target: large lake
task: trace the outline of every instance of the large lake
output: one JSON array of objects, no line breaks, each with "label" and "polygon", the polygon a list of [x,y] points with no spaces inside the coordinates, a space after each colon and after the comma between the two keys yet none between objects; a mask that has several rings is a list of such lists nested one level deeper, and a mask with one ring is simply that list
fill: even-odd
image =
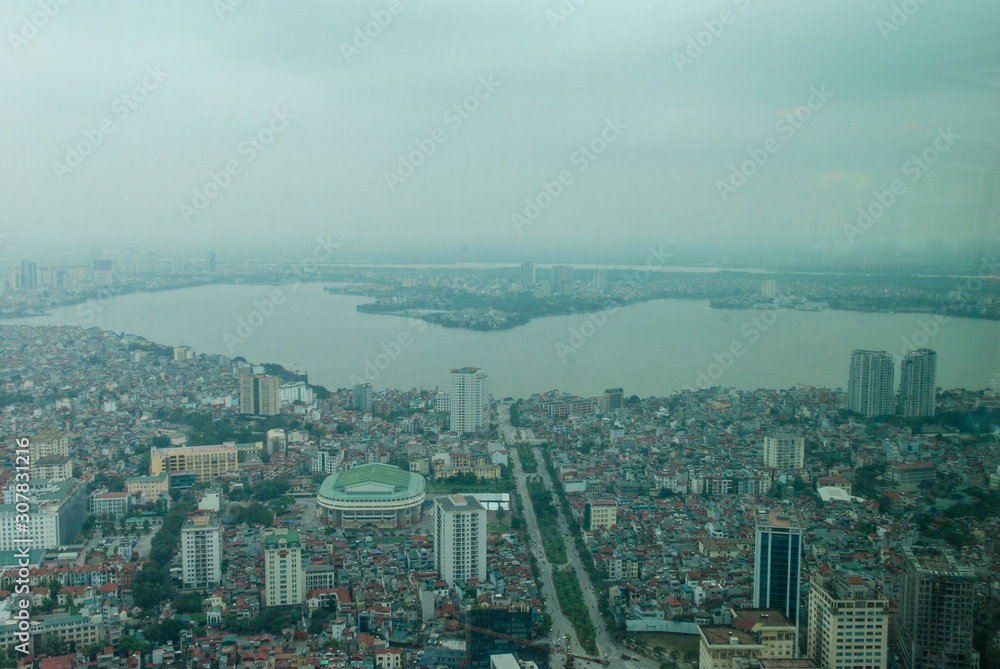
[{"label": "large lake", "polygon": [[[706,301],[656,300],[618,309],[615,313],[540,318],[513,330],[486,332],[450,329],[400,317],[358,313],[354,307],[366,299],[324,293],[321,283],[294,286],[214,285],[163,292],[117,296],[104,301],[56,309],[49,316],[5,322],[36,324],[74,324],[139,335],[163,344],[191,346],[197,353],[219,353],[308,371],[311,382],[334,388],[349,386],[360,379],[370,380],[376,388],[448,388],[450,368],[476,366],[488,372],[494,397],[526,397],[535,392],[557,389],[585,396],[600,394],[604,388],[622,386],[627,395],[665,395],[672,391],[710,383],[744,389],[790,387],[796,384],[831,388],[846,387],[850,353],[855,348],[887,350],[899,357],[911,346],[930,348],[938,352],[937,384],[944,388],[982,389],[1000,381],[1000,321],[950,318],[941,324],[928,314],[885,314],[833,311],[811,312],[710,309]],[[273,292],[282,299],[266,317],[259,314],[255,301],[266,311]]]}]

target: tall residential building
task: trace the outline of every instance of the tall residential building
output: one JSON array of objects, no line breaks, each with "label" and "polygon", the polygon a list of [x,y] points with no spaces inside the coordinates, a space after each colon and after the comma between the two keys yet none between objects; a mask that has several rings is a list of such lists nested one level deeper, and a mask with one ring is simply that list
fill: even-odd
[{"label": "tall residential building", "polygon": [[476,578],[483,583],[486,578],[486,533],[487,511],[475,498],[455,494],[434,499],[434,565],[439,577],[451,586]]},{"label": "tall residential building", "polygon": [[899,414],[905,417],[931,417],[935,415],[936,401],[936,352],[928,349],[920,349],[906,354],[901,364],[901,368],[899,392]]},{"label": "tall residential building", "polygon": [[794,510],[779,507],[766,511],[758,511],[756,531],[754,575],[754,608],[778,608],[798,630],[799,625],[800,595],[800,576],[803,551],[802,543],[803,529]]},{"label": "tall residential building", "polygon": [[67,432],[63,430],[49,430],[38,433],[29,440],[29,472],[32,479],[43,479],[42,465],[47,462],[51,462],[50,458],[59,457],[61,462],[66,463],[62,458],[69,458],[69,449]]},{"label": "tall residential building", "polygon": [[764,436],[763,447],[763,458],[765,467],[771,467],[785,471],[789,471],[804,468],[804,437],[795,434],[785,433],[776,433],[776,434]]},{"label": "tall residential building", "polygon": [[760,292],[763,297],[773,298],[776,297],[777,289],[776,280],[772,279],[768,279],[763,281],[762,280]]},{"label": "tall residential building", "polygon": [[373,411],[373,389],[371,383],[355,384],[353,394],[353,408],[358,411],[370,413]]},{"label": "tall residential building", "polygon": [[847,395],[847,409],[861,414],[867,417],[874,417],[894,414],[894,364],[891,354],[885,351],[856,350],[852,352]]},{"label": "tall residential building", "polygon": [[554,294],[567,294],[572,292],[573,275],[574,273],[572,266],[560,265],[552,266],[551,273],[551,289]]},{"label": "tall residential building", "polygon": [[811,579],[809,592],[807,654],[823,669],[886,669],[888,663],[889,627],[889,603],[872,580],[842,569],[826,575],[814,574]]},{"label": "tall residential building", "polygon": [[20,284],[21,288],[37,288],[39,284],[39,275],[37,263],[32,261],[25,260],[21,262]]},{"label": "tall residential building", "polygon": [[54,455],[69,456],[69,450],[67,432],[64,430],[47,430],[36,434],[34,437],[29,439],[29,455],[32,461],[45,457]]},{"label": "tall residential building", "polygon": [[613,388],[604,390],[603,397],[607,406],[607,411],[612,411],[624,407],[624,394],[622,388]]},{"label": "tall residential building", "polygon": [[525,287],[532,287],[535,283],[535,267],[533,263],[522,263],[520,267],[520,283]]},{"label": "tall residential building", "polygon": [[222,581],[221,562],[222,553],[221,530],[221,520],[216,516],[204,514],[188,519],[181,528],[181,538],[182,580],[185,588],[209,589],[218,586]]},{"label": "tall residential building", "polygon": [[593,281],[593,289],[598,292],[603,292],[607,290],[608,286],[608,271],[605,269],[600,269],[595,271]]},{"label": "tall residential building", "polygon": [[450,430],[461,433],[481,431],[488,423],[490,401],[489,380],[488,375],[479,368],[466,367],[451,370],[450,415]]},{"label": "tall residential building", "polygon": [[300,604],[305,601],[305,571],[302,565],[302,548],[298,533],[294,531],[286,531],[265,536],[265,569],[264,606],[276,606]]},{"label": "tall residential building", "polygon": [[902,585],[897,623],[897,645],[902,667],[906,669],[979,669],[979,656],[972,646],[975,601],[976,575],[970,567],[959,564],[949,550],[939,548],[908,546],[902,549]]},{"label": "tall residential building", "polygon": [[213,273],[216,271],[216,255],[214,251],[208,251],[206,259],[206,268],[208,272]]},{"label": "tall residential building", "polygon": [[165,472],[170,475],[185,473],[194,474],[196,483],[210,482],[225,473],[238,470],[238,448],[233,445],[211,445],[157,449],[152,449],[150,453],[151,461],[151,476],[157,476]]},{"label": "tall residential building", "polygon": [[247,414],[263,415],[267,416],[280,414],[280,381],[278,377],[261,374],[249,374],[240,377],[240,413]]}]

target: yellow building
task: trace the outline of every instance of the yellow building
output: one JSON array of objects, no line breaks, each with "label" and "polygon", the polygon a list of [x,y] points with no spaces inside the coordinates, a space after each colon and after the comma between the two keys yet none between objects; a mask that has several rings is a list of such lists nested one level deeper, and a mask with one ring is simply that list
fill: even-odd
[{"label": "yellow building", "polygon": [[62,430],[49,430],[38,433],[29,439],[29,449],[31,461],[35,461],[44,457],[59,455],[69,456],[68,439],[67,431]]},{"label": "yellow building", "polygon": [[751,660],[760,658],[764,647],[753,635],[745,631],[727,626],[700,626],[699,631],[700,636],[699,659],[698,669],[735,669],[736,662],[740,660]]},{"label": "yellow building", "polygon": [[130,477],[126,483],[126,488],[129,494],[142,494],[144,501],[154,502],[158,500],[169,492],[169,478],[167,472],[163,472],[157,475]]},{"label": "yellow building", "polygon": [[785,615],[780,609],[746,608],[748,609],[731,609],[732,625],[748,631],[756,637],[764,648],[759,657],[776,659],[785,658],[794,658],[796,654],[796,627]]},{"label": "yellow building", "polygon": [[240,376],[240,413],[260,415],[276,415],[280,413],[280,381],[279,377],[258,374]]},{"label": "yellow building", "polygon": [[152,449],[151,454],[151,475],[156,476],[163,473],[192,472],[196,474],[197,483],[209,482],[225,473],[236,471],[238,467],[238,450],[236,446],[222,445],[159,449]]},{"label": "yellow building", "polygon": [[617,506],[615,500],[596,500],[586,503],[584,514],[584,529],[590,531],[600,528],[608,529],[613,528],[616,524],[617,512]]},{"label": "yellow building", "polygon": [[809,602],[808,654],[824,669],[885,669],[888,665],[889,623],[888,601],[871,580],[847,571],[836,571],[829,575],[814,574],[811,579]]}]

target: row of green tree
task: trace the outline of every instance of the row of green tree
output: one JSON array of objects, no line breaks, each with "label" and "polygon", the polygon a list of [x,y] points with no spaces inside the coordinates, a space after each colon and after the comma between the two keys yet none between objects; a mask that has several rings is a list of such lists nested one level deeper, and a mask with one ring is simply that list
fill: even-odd
[{"label": "row of green tree", "polygon": [[542,482],[532,481],[527,484],[527,489],[541,536],[544,550],[549,562],[556,564],[564,564],[568,561],[566,553],[566,547],[558,523],[558,511],[554,505],[552,493]]},{"label": "row of green tree", "polygon": [[568,569],[553,572],[553,580],[560,607],[563,613],[573,625],[579,642],[586,652],[593,654],[597,652],[596,639],[596,631],[592,620],[583,598],[582,592],[574,571]]},{"label": "row of green tree", "polygon": [[522,470],[526,473],[537,473],[538,463],[530,444],[518,441],[515,445]]},{"label": "row of green tree", "polygon": [[[614,617],[607,594],[610,590],[606,572],[599,570],[591,552],[584,541],[579,525],[573,521],[573,514],[563,487],[556,484],[555,491],[563,512],[568,520],[568,526],[581,562],[587,572],[591,585],[597,595],[598,609],[604,620],[608,631],[616,638],[623,638],[626,632],[625,625]],[[548,450],[543,450],[546,468],[552,480],[557,481],[554,467]]]}]

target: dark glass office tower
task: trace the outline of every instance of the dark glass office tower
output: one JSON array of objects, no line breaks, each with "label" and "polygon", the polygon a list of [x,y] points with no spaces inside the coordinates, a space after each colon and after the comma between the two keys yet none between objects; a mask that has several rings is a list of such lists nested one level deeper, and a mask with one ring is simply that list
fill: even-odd
[{"label": "dark glass office tower", "polygon": [[758,511],[756,532],[754,586],[754,608],[778,608],[799,629],[800,591],[800,576],[802,557],[802,526],[792,509],[775,508],[768,511]]}]

